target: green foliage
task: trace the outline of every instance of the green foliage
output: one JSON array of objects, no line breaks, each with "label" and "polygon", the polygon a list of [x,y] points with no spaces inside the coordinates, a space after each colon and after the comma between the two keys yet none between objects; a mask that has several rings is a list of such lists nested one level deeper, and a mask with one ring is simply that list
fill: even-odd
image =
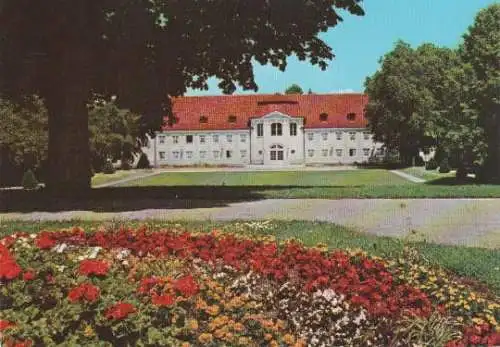
[{"label": "green foliage", "polygon": [[450,167],[448,158],[444,158],[441,162],[439,166],[439,172],[442,173],[449,173],[451,171],[451,167]]},{"label": "green foliage", "polygon": [[297,84],[293,84],[287,88],[285,92],[285,94],[302,94],[304,93],[301,87]]},{"label": "green foliage", "polygon": [[444,347],[447,342],[461,338],[459,331],[460,324],[451,318],[440,315],[436,313],[434,313],[427,318],[417,317],[405,317],[398,322],[396,330],[396,335],[393,341],[394,346],[400,345],[409,346],[427,346]]},{"label": "green foliage", "polygon": [[93,102],[89,105],[89,119],[90,145],[93,167],[98,171],[103,170],[108,160],[114,161],[121,160],[124,169],[130,168],[130,164],[133,160],[134,154],[140,151],[141,144],[140,139],[140,116],[137,115],[127,110],[121,109],[112,101],[105,101],[99,98],[95,98]]},{"label": "green foliage", "polygon": [[0,148],[4,148],[8,152],[10,157],[18,164],[27,167],[39,168],[43,160],[47,158],[48,138],[48,124],[47,111],[41,99],[35,96],[27,97],[17,103],[12,102],[5,99],[0,99],[0,131]]},{"label": "green foliage", "polygon": [[473,76],[466,84],[470,98],[469,107],[474,110],[476,118],[484,133],[485,141],[487,145],[487,155],[483,164],[483,173],[491,179],[500,181],[500,71],[498,63],[500,59],[500,4],[496,3],[489,6],[478,13],[473,24],[464,36],[464,41],[460,49],[461,56],[464,62],[470,69]]},{"label": "green foliage", "polygon": [[138,161],[136,168],[139,169],[146,169],[150,168],[150,163],[148,158],[146,154],[145,153],[141,153],[141,154]]},{"label": "green foliage", "polygon": [[24,174],[22,180],[22,185],[24,188],[25,189],[36,189],[38,186],[38,180],[37,180],[35,175],[31,169],[28,169]]},{"label": "green foliage", "polygon": [[425,167],[426,170],[436,170],[438,167],[438,162],[433,158],[430,159],[430,160],[426,162]]}]

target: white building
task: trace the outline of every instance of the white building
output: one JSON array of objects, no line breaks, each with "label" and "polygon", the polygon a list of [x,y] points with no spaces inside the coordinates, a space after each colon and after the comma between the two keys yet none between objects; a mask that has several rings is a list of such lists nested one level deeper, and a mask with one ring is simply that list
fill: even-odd
[{"label": "white building", "polygon": [[243,165],[252,164],[275,165],[325,164],[349,164],[366,162],[370,157],[382,155],[382,145],[375,143],[366,127],[367,123],[363,112],[368,98],[364,94],[258,95],[184,97],[173,99],[173,114],[175,121],[173,125],[164,127],[143,149],[153,166],[170,165]]}]

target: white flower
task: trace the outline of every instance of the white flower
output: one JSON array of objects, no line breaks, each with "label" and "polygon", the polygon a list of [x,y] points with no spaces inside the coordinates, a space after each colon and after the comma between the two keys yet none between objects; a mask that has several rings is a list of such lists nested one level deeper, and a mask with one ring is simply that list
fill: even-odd
[{"label": "white flower", "polygon": [[95,259],[97,256],[99,252],[102,248],[100,247],[93,247],[91,252],[88,257],[90,259]]}]

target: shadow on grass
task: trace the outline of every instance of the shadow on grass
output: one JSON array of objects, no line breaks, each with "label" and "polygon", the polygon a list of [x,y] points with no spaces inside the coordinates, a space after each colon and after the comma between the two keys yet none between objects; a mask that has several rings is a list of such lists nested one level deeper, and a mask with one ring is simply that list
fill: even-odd
[{"label": "shadow on grass", "polygon": [[480,183],[476,180],[474,178],[468,177],[464,179],[460,180],[455,177],[442,177],[444,178],[439,178],[427,181],[425,184],[430,185],[438,185],[449,186],[470,185],[479,185],[482,183]]},{"label": "shadow on grass", "polygon": [[49,212],[78,210],[100,212],[116,212],[149,209],[187,209],[221,207],[226,206],[230,203],[261,200],[266,198],[265,192],[270,190],[277,191],[297,188],[301,189],[316,188],[345,188],[345,186],[289,186],[270,185],[266,186],[160,186],[138,187],[109,187],[93,189],[85,193],[75,194],[55,195],[43,190],[33,191],[12,190],[8,191],[0,191],[0,212]]}]

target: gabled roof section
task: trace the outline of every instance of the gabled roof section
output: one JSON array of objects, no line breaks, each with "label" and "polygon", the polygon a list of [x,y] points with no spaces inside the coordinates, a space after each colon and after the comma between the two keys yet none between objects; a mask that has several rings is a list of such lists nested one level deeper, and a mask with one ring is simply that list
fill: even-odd
[{"label": "gabled roof section", "polygon": [[[248,129],[249,119],[257,117],[261,117],[275,111],[294,117],[304,117],[306,128],[365,128],[367,124],[364,114],[364,108],[368,100],[367,95],[351,93],[353,94],[336,94],[276,95],[268,94],[208,96],[180,97],[173,99],[173,112],[178,122],[170,126],[164,126],[164,130],[189,130],[193,131],[206,130],[227,130]],[[319,119],[322,113],[328,114],[326,122]],[[348,120],[347,115],[353,113],[357,116],[353,120]],[[229,122],[228,118],[232,115],[237,117],[235,122]],[[202,116],[206,117],[206,122],[199,122]]]}]

